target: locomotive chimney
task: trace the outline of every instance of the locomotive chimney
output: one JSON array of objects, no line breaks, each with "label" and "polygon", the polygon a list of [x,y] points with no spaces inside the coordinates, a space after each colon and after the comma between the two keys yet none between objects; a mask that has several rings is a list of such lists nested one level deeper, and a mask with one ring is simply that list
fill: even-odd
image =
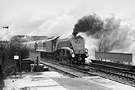
[{"label": "locomotive chimney", "polygon": [[75,29],[74,27],[72,35],[73,35],[75,38],[78,33]]},{"label": "locomotive chimney", "polygon": [[77,34],[73,32],[72,35],[75,37]]}]

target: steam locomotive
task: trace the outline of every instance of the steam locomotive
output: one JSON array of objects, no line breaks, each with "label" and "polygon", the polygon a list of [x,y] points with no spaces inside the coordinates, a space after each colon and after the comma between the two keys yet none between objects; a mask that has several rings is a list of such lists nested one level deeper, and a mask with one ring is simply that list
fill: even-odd
[{"label": "steam locomotive", "polygon": [[66,38],[61,38],[60,36],[53,38],[45,40],[36,41],[28,42],[23,43],[24,45],[32,50],[35,50],[36,52],[40,52],[41,58],[47,58],[57,60],[59,62],[73,64],[84,64],[85,62],[85,58],[89,57],[88,56],[88,49],[85,48],[85,42],[84,38],[79,35],[80,36],[74,36],[72,35]]}]

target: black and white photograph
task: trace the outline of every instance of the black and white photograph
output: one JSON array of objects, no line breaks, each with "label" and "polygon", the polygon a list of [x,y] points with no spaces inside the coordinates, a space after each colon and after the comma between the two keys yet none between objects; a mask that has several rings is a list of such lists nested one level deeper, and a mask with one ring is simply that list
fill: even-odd
[{"label": "black and white photograph", "polygon": [[0,0],[0,90],[135,90],[135,0]]}]

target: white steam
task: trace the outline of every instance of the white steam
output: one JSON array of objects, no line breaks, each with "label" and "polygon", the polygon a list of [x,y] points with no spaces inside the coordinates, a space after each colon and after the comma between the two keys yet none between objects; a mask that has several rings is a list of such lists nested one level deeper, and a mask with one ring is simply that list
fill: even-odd
[{"label": "white steam", "polygon": [[98,44],[99,40],[91,37],[92,36],[87,36],[87,35],[83,33],[79,33],[79,36],[80,34],[83,38],[84,36],[85,42],[85,46],[88,50],[89,57],[86,59],[86,62],[90,62],[90,59],[95,59],[95,51],[99,50],[98,49]]},{"label": "white steam", "polygon": [[[113,30],[109,30],[109,34],[108,32],[106,32],[106,36],[104,37],[102,37],[98,39],[94,38],[95,37],[88,36],[84,34],[80,33],[85,39],[86,45],[85,45],[86,47],[89,51],[89,56],[87,60],[91,61],[89,60],[91,59],[95,59],[95,51],[98,51],[100,47],[101,51],[105,52],[103,51],[105,50],[106,52],[110,52],[125,53],[132,53],[133,55],[132,64],[135,65],[135,28],[133,24],[125,22],[126,21],[121,20],[121,21],[120,25],[119,23],[115,24],[117,23],[112,23],[110,24],[112,25],[108,26],[112,28],[109,28]],[[102,43],[101,41],[102,39]],[[100,46],[101,44],[101,48]],[[121,26],[118,26],[119,25]]]}]

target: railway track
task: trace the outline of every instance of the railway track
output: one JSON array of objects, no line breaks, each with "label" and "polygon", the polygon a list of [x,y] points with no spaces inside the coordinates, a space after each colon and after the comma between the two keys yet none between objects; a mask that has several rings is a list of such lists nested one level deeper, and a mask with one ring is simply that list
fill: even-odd
[{"label": "railway track", "polygon": [[[85,66],[87,66],[89,70],[85,71],[82,69],[79,70],[84,71],[82,72],[85,73],[91,73],[95,75],[101,76],[101,77],[105,78],[121,83],[126,84],[132,86],[134,86],[135,88],[135,83],[134,72],[129,72],[129,70],[125,69],[124,71],[124,68],[119,68],[119,69],[115,67],[113,67],[108,64],[107,64],[108,66],[96,64],[93,63],[93,66],[92,64],[88,65]],[[50,61],[49,63],[53,63],[52,62],[55,64],[53,65],[58,64],[56,67],[61,65],[61,67],[69,68],[70,66],[70,70],[72,67],[72,70],[74,69],[78,70],[80,68],[73,67],[75,66],[68,65],[66,64],[62,65],[55,60],[52,61],[48,60],[44,61],[46,62]],[[68,74],[68,72],[66,72],[64,73],[69,75],[71,76],[72,77],[81,77],[83,76],[81,72],[81,75],[78,75],[74,74],[78,72],[72,71],[72,73],[71,72]],[[64,71],[66,71],[65,69]],[[61,72],[63,72],[62,70]],[[77,71],[79,72],[81,71]],[[70,74],[71,74],[73,74],[71,75]]]},{"label": "railway track", "polygon": [[[100,76],[104,78],[105,78],[121,83],[126,84],[132,86],[134,86],[135,88],[135,77],[134,75],[133,77],[134,73],[126,70],[125,71],[121,68],[117,68],[112,66],[108,66],[101,64],[92,63],[88,65],[89,64],[84,65],[88,68],[87,69],[85,68],[83,69],[84,66],[80,67],[79,67],[75,65],[74,66],[72,65],[60,63],[56,63],[55,59],[54,62],[50,61],[48,61],[46,62],[57,64],[59,66],[63,67],[67,69],[68,68],[69,70],[69,67],[72,71],[72,74],[71,72],[67,72],[66,70],[61,71],[66,73],[64,74],[70,74],[74,75],[70,77],[77,77],[92,76]],[[77,73],[78,73],[78,71],[80,75],[74,74]]]},{"label": "railway track", "polygon": [[64,65],[59,63],[46,60],[42,59],[40,62],[45,65],[61,73],[63,73],[69,76],[74,78],[75,77],[80,77],[93,76],[98,76],[96,75],[91,73],[87,73],[89,72],[83,70],[79,70],[79,68],[72,67],[67,65]]},{"label": "railway track", "polygon": [[67,68],[72,68],[73,69],[81,72],[87,74],[91,76],[97,76],[95,73],[89,72],[89,68],[87,66],[83,65],[79,66],[75,65],[63,64],[62,62],[62,65],[67,66],[69,67]]},{"label": "railway track", "polygon": [[130,70],[118,67],[111,66],[109,65],[98,64],[97,63],[98,67],[102,67],[106,69],[106,71],[110,71],[114,73],[118,74],[122,76],[125,76],[126,77],[135,79],[135,72],[131,71]]},{"label": "railway track", "polygon": [[134,72],[128,71],[127,69],[115,67],[101,64],[94,63],[90,63],[92,64],[88,65],[92,72],[93,69],[95,72],[99,72],[96,74],[100,73],[102,74],[99,74],[99,76],[113,80],[124,84],[130,85],[135,87],[135,76]]}]

